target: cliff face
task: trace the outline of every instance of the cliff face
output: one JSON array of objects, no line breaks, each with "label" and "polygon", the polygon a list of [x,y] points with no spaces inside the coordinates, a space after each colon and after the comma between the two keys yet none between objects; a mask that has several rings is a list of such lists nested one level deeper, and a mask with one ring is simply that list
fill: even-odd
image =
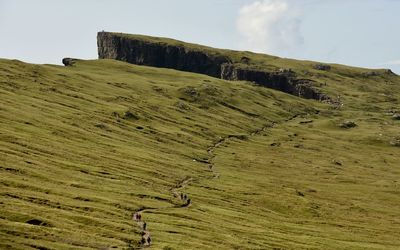
[{"label": "cliff face", "polygon": [[97,38],[99,59],[114,59],[140,65],[168,68],[185,71],[199,73],[228,80],[240,80],[251,81],[263,86],[274,89],[305,98],[325,101],[329,101],[328,97],[312,87],[312,81],[303,79],[297,79],[294,73],[290,71],[267,72],[248,68],[243,68],[233,62],[229,57],[219,53],[208,53],[207,50],[193,49],[183,45],[177,44],[171,44],[132,37],[117,33],[99,32]]},{"label": "cliff face", "polygon": [[137,40],[107,32],[99,32],[97,37],[98,45],[98,53],[100,59],[114,59],[140,65],[168,68],[204,74],[219,78],[221,74],[221,64],[230,62],[229,58],[221,55],[211,55],[201,51],[190,50],[182,46],[167,45],[167,44],[152,43],[137,39]]},{"label": "cliff face", "polygon": [[312,81],[307,79],[297,79],[295,73],[289,70],[284,70],[273,72],[262,71],[237,67],[233,64],[223,64],[221,70],[221,78],[228,80],[242,80],[254,82],[260,85],[270,88],[285,92],[290,94],[309,99],[314,99],[322,101],[329,101],[330,98],[313,87]]}]

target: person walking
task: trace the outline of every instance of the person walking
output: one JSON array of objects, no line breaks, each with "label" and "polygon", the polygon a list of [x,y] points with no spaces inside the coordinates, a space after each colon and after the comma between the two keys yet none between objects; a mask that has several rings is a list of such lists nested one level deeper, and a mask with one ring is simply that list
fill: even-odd
[{"label": "person walking", "polygon": [[152,241],[150,236],[148,236],[147,241],[147,245],[151,246],[149,245],[151,245],[151,241]]}]

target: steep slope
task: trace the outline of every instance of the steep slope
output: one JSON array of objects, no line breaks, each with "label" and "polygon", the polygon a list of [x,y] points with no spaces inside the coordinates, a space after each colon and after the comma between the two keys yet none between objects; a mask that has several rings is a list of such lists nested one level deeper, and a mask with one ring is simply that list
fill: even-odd
[{"label": "steep slope", "polygon": [[[318,81],[326,81],[326,92],[340,93],[340,105],[330,105],[297,97],[242,81],[226,81],[203,75],[171,70],[132,65],[112,60],[76,61],[73,66],[33,65],[16,61],[0,60],[0,172],[1,184],[0,249],[132,249],[144,247],[141,233],[151,236],[151,249],[397,249],[400,245],[399,186],[400,170],[398,162],[400,132],[399,121],[392,118],[399,104],[400,78],[390,74],[363,75],[367,70],[337,66],[337,71],[319,72]],[[350,129],[339,126],[349,119],[359,125]],[[132,217],[138,210],[143,218],[135,222]]]}]

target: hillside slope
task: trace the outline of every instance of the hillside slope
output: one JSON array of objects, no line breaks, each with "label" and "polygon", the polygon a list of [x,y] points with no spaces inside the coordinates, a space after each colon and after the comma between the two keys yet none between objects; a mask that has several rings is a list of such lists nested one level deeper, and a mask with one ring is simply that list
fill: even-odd
[{"label": "hillside slope", "polygon": [[[112,60],[77,61],[72,67],[27,64],[18,61],[0,60],[0,172],[1,184],[0,249],[135,249],[144,246],[140,243],[143,224],[132,220],[133,213],[140,211],[152,240],[150,248],[159,249],[398,249],[400,245],[400,205],[399,121],[393,118],[400,101],[400,78],[390,74],[375,74],[368,76],[357,73],[363,70],[338,66],[340,71],[320,72],[314,77],[325,84],[327,93],[340,93],[342,106],[335,106],[301,98],[241,81],[227,81],[203,75],[172,70],[133,65]],[[357,127],[344,128],[348,120],[355,122]],[[191,201],[181,199],[185,194]]]}]

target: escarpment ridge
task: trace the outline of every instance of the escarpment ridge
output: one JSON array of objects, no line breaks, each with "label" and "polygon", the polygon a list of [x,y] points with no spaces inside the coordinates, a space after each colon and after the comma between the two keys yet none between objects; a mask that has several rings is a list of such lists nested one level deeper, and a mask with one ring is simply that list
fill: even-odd
[{"label": "escarpment ridge", "polygon": [[[302,79],[295,72],[290,69],[284,69],[274,66],[264,67],[263,62],[260,63],[258,58],[253,60],[254,55],[260,57],[260,54],[236,51],[216,49],[200,45],[185,43],[177,40],[119,33],[103,32],[99,32],[97,37],[98,53],[100,59],[114,59],[134,64],[173,69],[209,75],[210,76],[228,80],[239,80],[250,81],[262,86],[282,91],[290,94],[309,99],[331,102],[331,99],[314,86],[314,82],[309,79]],[[266,55],[261,55],[269,59],[277,58]]]},{"label": "escarpment ridge", "polygon": [[128,62],[134,64],[151,66],[156,67],[169,68],[179,70],[204,74],[215,77],[219,77],[221,73],[221,65],[230,62],[228,57],[216,53],[214,54],[201,50],[194,50],[182,44],[177,44],[153,41],[132,36],[117,33],[99,32],[97,38],[99,59],[114,59]]}]

